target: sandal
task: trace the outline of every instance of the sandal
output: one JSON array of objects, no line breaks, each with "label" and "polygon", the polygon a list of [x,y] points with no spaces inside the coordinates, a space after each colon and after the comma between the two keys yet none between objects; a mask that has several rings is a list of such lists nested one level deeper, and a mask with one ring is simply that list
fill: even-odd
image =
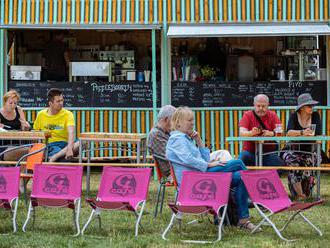
[{"label": "sandal", "polygon": [[[244,222],[246,223],[238,224],[238,226],[240,229],[244,229],[251,232],[256,228],[256,224],[255,226],[251,221],[249,221]],[[255,232],[258,232],[263,230],[259,227]]]}]

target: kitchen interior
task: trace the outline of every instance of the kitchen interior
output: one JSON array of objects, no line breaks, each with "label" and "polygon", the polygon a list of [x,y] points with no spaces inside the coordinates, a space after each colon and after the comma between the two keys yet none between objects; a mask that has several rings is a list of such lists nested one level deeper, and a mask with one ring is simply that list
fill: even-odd
[{"label": "kitchen interior", "polygon": [[[128,81],[145,82],[151,81],[152,52],[151,49],[151,30],[65,30],[61,31],[53,30],[13,30],[9,32],[9,46],[10,80],[40,80],[42,81],[51,80],[47,74],[47,70],[45,63],[44,52],[52,41],[58,32],[63,32],[63,44],[65,45],[68,56],[69,62],[65,67],[65,74],[63,78],[55,81],[90,81],[113,82],[124,82]],[[160,51],[158,44],[156,48],[157,68],[160,68],[159,61]],[[159,34],[156,32],[156,43],[159,44]],[[161,77],[158,73],[157,79]]]},{"label": "kitchen interior", "polygon": [[[265,81],[304,81],[317,80],[326,81],[326,44],[324,36],[295,36],[289,37],[284,36],[280,37],[235,37],[171,39],[171,81],[183,81],[198,82],[208,80],[223,82],[228,81],[246,82]],[[138,82],[151,82],[151,30],[65,30],[63,40],[67,50],[69,62],[65,69],[65,75],[61,81],[84,81],[121,82],[133,81]],[[56,30],[11,30],[9,34],[9,44],[10,80],[51,80],[47,75],[43,53],[54,37]],[[160,80],[160,32],[156,32],[156,56],[157,80]]]},{"label": "kitchen interior", "polygon": [[251,82],[260,81],[294,81],[326,80],[326,49],[325,36],[291,37],[284,37],[266,37],[204,38],[172,39],[172,62],[171,71],[172,81],[189,81],[196,82],[208,80],[223,81]]}]

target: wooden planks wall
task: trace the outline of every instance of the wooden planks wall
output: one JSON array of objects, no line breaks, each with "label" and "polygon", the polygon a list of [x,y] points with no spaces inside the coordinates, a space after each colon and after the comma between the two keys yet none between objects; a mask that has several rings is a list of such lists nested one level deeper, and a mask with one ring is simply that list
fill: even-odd
[{"label": "wooden planks wall", "polygon": [[163,22],[163,11],[164,5],[167,5],[167,14],[166,18],[168,23],[208,23],[231,22],[275,22],[280,21],[284,22],[299,21],[328,21],[330,13],[329,4],[329,0],[0,0],[0,24],[10,25],[21,24],[135,24],[155,24]]},{"label": "wooden planks wall", "polygon": [[[101,110],[91,109],[89,110],[73,110],[76,122],[76,130],[77,138],[83,132],[118,132],[141,133],[148,133],[153,125],[153,120],[152,109],[148,109],[106,110]],[[232,109],[228,108],[215,108],[210,110],[200,109],[195,109],[195,126],[207,145],[212,145],[214,150],[225,149],[230,150],[231,153],[237,155],[242,148],[242,144],[230,144],[225,141],[226,137],[231,136],[239,136],[239,131],[238,124],[247,108],[236,108]],[[318,110],[321,116],[324,135],[330,135],[330,122],[326,120],[330,119],[330,107],[322,107]],[[285,128],[292,110],[288,109],[278,109],[274,109],[281,120]],[[25,110],[28,121],[32,121],[36,118],[37,110]],[[96,154],[101,156],[118,155],[117,151],[110,154],[106,151]],[[327,151],[330,149],[330,143],[323,143],[323,149]]]}]

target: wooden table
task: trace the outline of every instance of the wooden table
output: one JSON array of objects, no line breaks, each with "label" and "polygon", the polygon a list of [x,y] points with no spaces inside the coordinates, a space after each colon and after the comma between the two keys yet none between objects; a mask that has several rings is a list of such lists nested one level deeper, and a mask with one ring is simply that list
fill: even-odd
[{"label": "wooden table", "polygon": [[25,141],[35,141],[42,142],[46,140],[45,133],[46,132],[38,131],[8,131],[4,132],[0,132],[0,139],[2,140],[6,140]]},{"label": "wooden table", "polygon": [[[141,161],[140,157],[142,153],[142,159],[144,164],[146,162],[147,144],[147,134],[133,133],[116,133],[94,132],[81,133],[79,139],[80,143],[79,150],[79,163],[82,163],[83,156],[83,152],[87,152],[87,163],[90,163],[90,159],[93,148],[90,148],[92,142],[97,143],[101,142],[112,143],[123,143],[136,144],[136,161],[138,165]],[[88,195],[90,188],[90,166],[87,166],[86,183],[86,190]],[[85,146],[88,149],[84,149]]]},{"label": "wooden table", "polygon": [[[0,132],[0,140],[2,141],[7,140],[5,141],[10,141],[9,145],[7,142],[3,145],[3,141],[0,146],[13,146],[22,145],[22,142],[30,141],[28,142],[32,143],[36,142],[39,143],[43,143],[43,142],[47,144],[48,139],[46,135],[45,136],[46,132],[40,131],[16,131],[12,130],[14,131],[4,131]],[[45,155],[45,159],[47,162],[48,155],[46,151]],[[19,144],[15,143],[12,142],[15,141],[19,141]]]},{"label": "wooden table", "polygon": [[[330,141],[330,136],[300,136],[296,137],[286,136],[275,136],[271,137],[257,136],[252,137],[227,137],[226,140],[228,142],[233,142],[250,141],[255,142],[255,153],[256,161],[258,166],[262,166],[262,159],[264,154],[263,151],[263,145],[272,142],[279,142],[277,143],[285,142],[283,143],[289,142],[293,142],[296,144],[306,144],[306,142],[314,142],[312,144],[316,145],[316,155],[317,159],[316,164],[319,168],[321,165],[321,145],[322,141]],[[318,169],[317,174],[317,199],[320,199],[320,172]],[[311,143],[307,144],[311,145]]]}]

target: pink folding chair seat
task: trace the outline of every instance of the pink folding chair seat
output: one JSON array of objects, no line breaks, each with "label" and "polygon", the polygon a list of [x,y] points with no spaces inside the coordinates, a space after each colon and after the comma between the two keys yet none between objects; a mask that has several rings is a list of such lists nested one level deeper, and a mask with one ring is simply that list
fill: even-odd
[{"label": "pink folding chair seat", "polygon": [[[241,173],[242,179],[246,187],[252,201],[256,209],[263,218],[261,221],[252,232],[253,233],[262,225],[266,222],[271,225],[280,238],[286,241],[292,241],[294,240],[289,240],[283,237],[282,232],[297,215],[301,216],[321,237],[323,233],[309,220],[301,213],[304,211],[314,206],[322,204],[322,200],[310,203],[291,202],[278,174],[276,170],[264,170],[262,171],[245,171]],[[294,212],[282,228],[278,229],[274,223],[274,222],[269,218],[278,213],[285,212],[288,211],[294,211]],[[260,209],[261,206],[268,211]]]},{"label": "pink folding chair seat", "polygon": [[23,231],[26,232],[26,227],[31,217],[32,213],[34,221],[35,217],[35,208],[39,206],[63,208],[69,208],[73,210],[75,229],[76,227],[76,236],[80,234],[79,219],[81,196],[82,180],[83,168],[80,166],[48,166],[39,164],[35,166],[33,178],[33,183],[29,207],[27,218],[23,226]]},{"label": "pink folding chair seat", "polygon": [[86,199],[86,202],[90,204],[90,206],[94,209],[100,208],[105,209],[120,210],[135,211],[134,206],[133,208],[129,202],[106,202],[98,201],[95,199],[88,198],[90,199]]},{"label": "pink folding chair seat", "polygon": [[[181,185],[179,190],[177,202],[174,204],[168,204],[172,211],[173,212],[171,220],[168,226],[162,234],[162,238],[167,241],[166,236],[170,230],[178,216],[178,214],[198,214],[198,215],[207,213],[219,218],[220,219],[220,223],[218,227],[218,238],[214,241],[220,241],[222,228],[226,213],[228,203],[232,173],[221,173],[193,172],[184,171],[183,173]],[[211,241],[185,240],[183,242],[198,243],[211,243]],[[222,216],[220,211],[223,208]]]},{"label": "pink folding chair seat", "polygon": [[101,210],[124,210],[133,212],[137,218],[135,226],[135,236],[138,236],[138,230],[143,212],[146,202],[150,179],[151,173],[151,168],[126,168],[104,167],[98,192],[96,199],[86,199],[92,208],[91,215],[81,231],[82,235],[92,220],[97,216],[101,227],[100,216]]},{"label": "pink folding chair seat", "polygon": [[31,198],[31,202],[33,207],[41,206],[48,207],[65,207],[73,209],[75,209],[75,207],[74,200],[60,199],[56,199],[44,198],[46,199],[40,198]]},{"label": "pink folding chair seat", "polygon": [[0,208],[9,209],[11,209],[12,208],[10,202],[10,201],[4,199],[0,199]]},{"label": "pink folding chair seat", "polygon": [[4,208],[4,209],[12,211],[13,215],[12,219],[13,227],[13,232],[17,232],[17,226],[16,219],[18,203],[19,191],[20,169],[20,167],[0,167],[0,208]]},{"label": "pink folding chair seat", "polygon": [[179,213],[180,212],[190,214],[200,214],[207,213],[211,214],[215,216],[217,216],[217,213],[212,207],[208,206],[183,206],[172,204],[168,204],[168,205],[175,214]]}]

